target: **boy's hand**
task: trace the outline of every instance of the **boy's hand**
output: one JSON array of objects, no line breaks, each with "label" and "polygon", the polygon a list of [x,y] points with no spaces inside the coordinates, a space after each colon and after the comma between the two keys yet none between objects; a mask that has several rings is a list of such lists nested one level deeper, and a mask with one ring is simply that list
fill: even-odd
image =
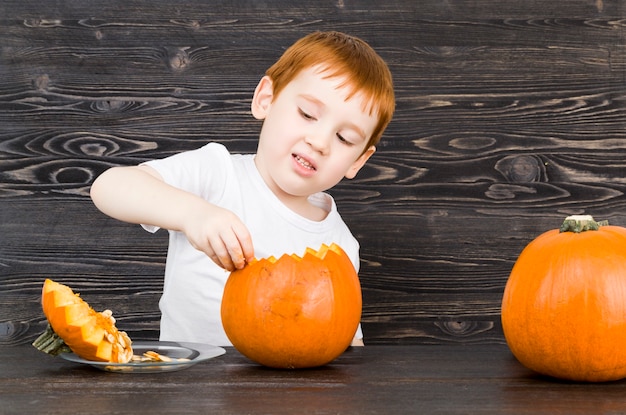
[{"label": "boy's hand", "polygon": [[166,184],[158,172],[147,165],[114,167],[99,176],[92,186],[90,195],[99,209],[110,216],[127,222],[146,224],[172,230],[182,231],[195,248],[205,253],[218,265],[229,271],[241,268],[254,258],[254,250],[248,229],[236,215],[230,211],[209,203],[198,196]]},{"label": "boy's hand", "polygon": [[229,271],[242,268],[255,257],[251,237],[247,228],[239,218],[231,211],[211,204],[205,203],[185,220],[185,224],[183,230],[192,246],[206,254],[219,266]]}]

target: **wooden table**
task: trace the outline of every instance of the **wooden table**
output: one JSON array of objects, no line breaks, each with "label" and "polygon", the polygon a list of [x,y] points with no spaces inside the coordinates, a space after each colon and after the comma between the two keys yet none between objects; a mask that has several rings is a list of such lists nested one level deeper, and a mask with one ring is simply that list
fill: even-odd
[{"label": "wooden table", "polygon": [[576,414],[611,414],[626,413],[626,381],[603,384],[580,384],[556,381],[538,376],[521,366],[504,345],[472,346],[369,346],[349,350],[329,366],[315,369],[291,371],[267,369],[254,364],[230,347],[225,355],[177,372],[150,374],[124,374],[103,372],[90,367],[47,356],[28,345],[0,348],[0,414],[242,414],[472,414],[530,414],[553,413]]}]

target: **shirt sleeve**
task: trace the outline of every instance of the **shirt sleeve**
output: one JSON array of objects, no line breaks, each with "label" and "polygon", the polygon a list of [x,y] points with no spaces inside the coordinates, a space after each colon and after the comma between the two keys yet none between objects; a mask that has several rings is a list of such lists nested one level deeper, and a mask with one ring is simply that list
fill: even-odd
[{"label": "shirt sleeve", "polygon": [[[228,185],[228,179],[233,177],[232,172],[233,168],[231,156],[228,151],[221,143],[210,143],[198,149],[179,153],[163,159],[149,161],[141,164],[149,166],[156,170],[167,184],[199,196],[208,201],[218,203]],[[146,230],[153,233],[157,231],[159,227],[143,224],[141,226]]]}]

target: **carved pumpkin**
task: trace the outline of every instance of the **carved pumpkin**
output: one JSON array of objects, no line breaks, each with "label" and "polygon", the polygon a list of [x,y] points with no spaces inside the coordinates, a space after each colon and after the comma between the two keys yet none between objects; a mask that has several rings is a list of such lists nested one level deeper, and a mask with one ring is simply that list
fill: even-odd
[{"label": "carved pumpkin", "polygon": [[277,368],[302,368],[320,366],[331,362],[348,348],[355,334],[360,320],[362,303],[360,283],[351,261],[338,245],[334,244],[329,247],[324,244],[318,252],[309,248],[303,256],[285,254],[278,259],[272,257],[253,261],[244,268],[231,273],[225,286],[221,310],[222,321],[226,333],[235,348],[250,359],[265,366]]},{"label": "carved pumpkin", "polygon": [[57,347],[63,344],[57,340],[56,335],[78,356],[87,360],[120,363],[126,363],[132,358],[133,352],[130,339],[126,333],[118,330],[110,311],[99,313],[94,310],[67,286],[46,278],[42,291],[42,308],[52,330],[48,330],[37,339],[33,345],[43,351],[53,354],[57,354]]},{"label": "carved pumpkin", "polygon": [[514,266],[505,288],[502,304],[502,322],[505,338],[512,352],[521,363],[538,373],[567,380],[597,382],[626,378],[626,228],[599,225],[589,216],[573,216],[567,218],[561,228],[548,231],[535,239],[522,252]]}]

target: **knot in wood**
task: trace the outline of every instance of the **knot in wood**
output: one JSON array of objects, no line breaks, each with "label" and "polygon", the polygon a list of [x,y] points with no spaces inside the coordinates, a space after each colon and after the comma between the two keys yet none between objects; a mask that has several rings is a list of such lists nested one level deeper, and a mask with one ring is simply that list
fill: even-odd
[{"label": "knot in wood", "polygon": [[481,321],[453,319],[453,320],[438,321],[434,323],[442,332],[451,337],[470,337],[493,329],[493,322],[487,321]]},{"label": "knot in wood", "polygon": [[519,156],[509,156],[497,162],[495,168],[506,178],[508,182],[518,183],[537,182],[542,180],[544,170],[543,165],[537,157],[526,155],[521,155]]},{"label": "knot in wood", "polygon": [[44,75],[37,76],[33,81],[33,85],[35,89],[40,90],[46,90],[48,87],[50,80],[48,75],[46,74],[42,74]]},{"label": "knot in wood", "polygon": [[29,324],[24,322],[16,321],[4,321],[0,323],[0,341],[4,344],[14,344],[11,342],[15,341],[28,332],[29,328]]},{"label": "knot in wood", "polygon": [[188,66],[190,62],[190,58],[186,50],[182,49],[177,49],[168,53],[168,64],[170,68],[176,71],[182,71]]},{"label": "knot in wood", "polygon": [[95,111],[100,112],[121,112],[132,104],[124,100],[114,99],[102,99],[94,102],[91,106]]},{"label": "knot in wood", "polygon": [[92,183],[95,176],[95,174],[89,167],[69,166],[67,167],[63,167],[50,173],[50,179],[52,183],[59,184],[87,184]]}]

